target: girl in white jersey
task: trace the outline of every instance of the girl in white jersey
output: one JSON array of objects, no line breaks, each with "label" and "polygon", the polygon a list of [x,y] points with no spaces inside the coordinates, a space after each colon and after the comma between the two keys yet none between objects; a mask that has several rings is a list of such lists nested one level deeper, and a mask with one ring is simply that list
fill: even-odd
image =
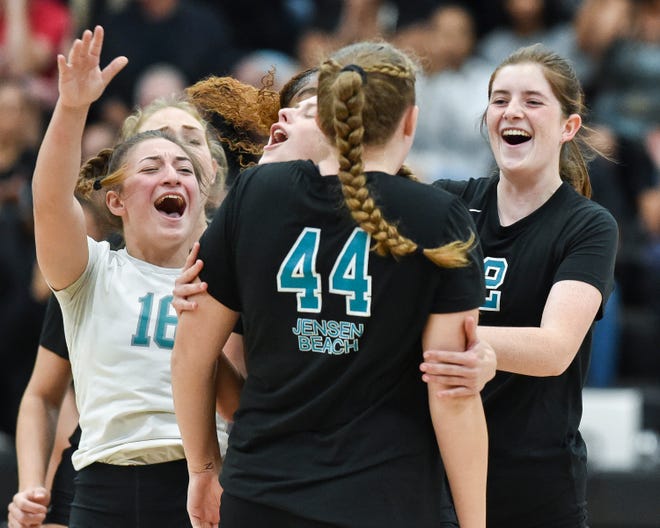
[{"label": "girl in white jersey", "polygon": [[[9,506],[9,523],[11,527],[26,528],[42,521],[48,526],[67,526],[74,489],[73,472],[70,461],[71,454],[77,447],[77,441],[63,453],[52,488],[45,487],[46,471],[52,436],[55,432],[55,421],[51,417],[60,410],[60,402],[71,379],[71,368],[68,351],[65,344],[60,349],[48,344],[40,348],[31,378],[22,400],[17,423],[17,449],[19,477],[19,489]],[[216,139],[213,128],[203,119],[195,106],[187,100],[179,97],[158,99],[146,107],[138,109],[126,119],[120,134],[124,139],[144,130],[166,130],[176,137],[193,152],[198,154],[201,163],[206,163],[214,179],[208,183],[214,190],[207,198],[205,214],[200,215],[200,234],[206,227],[206,215],[215,208],[222,193],[227,166],[224,150]],[[61,311],[57,301],[53,298],[49,303],[44,329],[45,335],[50,337],[49,343],[64,341]],[[103,200],[98,209],[99,223],[110,229],[102,190],[96,190],[93,198]],[[226,422],[218,419],[218,435],[222,451],[226,448]],[[97,236],[98,241],[106,236]]]},{"label": "girl in white jersey", "polygon": [[[82,431],[80,445],[72,460],[79,473],[69,527],[186,526],[185,499],[187,480],[182,445],[172,406],[169,361],[177,319],[170,305],[172,287],[190,247],[199,234],[199,219],[203,205],[199,180],[204,172],[196,158],[172,137],[161,131],[142,132],[116,147],[110,157],[100,157],[87,164],[82,179],[78,181],[81,138],[89,108],[128,60],[118,57],[102,70],[98,66],[104,31],[100,27],[86,32],[74,43],[67,58],[58,57],[60,95],[39,153],[33,183],[36,245],[39,264],[62,307]],[[82,211],[73,194],[78,191],[106,189],[106,204],[110,212],[121,219],[126,248],[117,252],[86,237]]]}]

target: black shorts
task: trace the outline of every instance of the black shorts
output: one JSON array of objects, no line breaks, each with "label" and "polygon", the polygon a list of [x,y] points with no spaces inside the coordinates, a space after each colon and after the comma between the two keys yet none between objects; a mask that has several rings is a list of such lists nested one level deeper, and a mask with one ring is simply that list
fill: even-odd
[{"label": "black shorts", "polygon": [[123,466],[95,463],[80,470],[76,476],[74,499],[71,508],[69,528],[182,528],[191,527],[186,507],[187,497],[188,473],[185,459],[158,464],[134,466]]},{"label": "black shorts", "polygon": [[61,459],[54,477],[51,492],[51,500],[48,512],[43,524],[60,524],[68,527],[69,522],[70,510],[74,495],[74,480],[76,473],[71,462],[71,455],[76,450],[76,446],[71,446],[62,451]]}]

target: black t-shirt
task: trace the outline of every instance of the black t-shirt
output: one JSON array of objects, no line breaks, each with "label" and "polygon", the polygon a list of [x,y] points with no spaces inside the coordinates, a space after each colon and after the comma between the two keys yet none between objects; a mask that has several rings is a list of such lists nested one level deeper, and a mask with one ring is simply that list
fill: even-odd
[{"label": "black t-shirt", "polygon": [[[429,314],[462,311],[480,306],[484,295],[480,248],[472,250],[470,266],[456,270],[437,267],[419,253],[400,258],[381,257],[369,250],[372,241],[354,222],[344,205],[337,176],[322,176],[310,161],[300,161],[262,165],[242,173],[202,238],[200,258],[206,263],[201,274],[210,294],[226,306],[243,314],[248,375],[237,411],[222,474],[223,488],[233,495],[273,506],[307,518],[349,527],[436,527],[440,521],[455,521],[428,409],[427,391],[419,372],[422,332]],[[466,240],[475,227],[464,205],[452,195],[420,183],[381,173],[368,173],[368,185],[387,219],[396,223],[402,233],[425,247],[435,247],[457,239]]]},{"label": "black t-shirt", "polygon": [[[573,361],[562,375],[549,377],[533,377],[499,371],[482,391],[489,432],[488,527],[510,527],[524,526],[547,527],[579,526],[584,514],[586,481],[586,448],[578,430],[582,412],[581,392],[587,372],[591,350],[591,333],[590,329]],[[599,317],[613,287],[613,275],[618,233],[615,220],[603,207],[581,196],[565,182],[545,204],[528,216],[505,228],[499,222],[496,190],[499,177],[465,181],[438,181],[432,185],[447,189],[463,198],[473,215],[482,244],[487,295],[480,312],[480,324],[487,326],[539,327],[545,303],[551,288],[557,281],[570,280],[585,282],[597,288],[603,296]]]},{"label": "black t-shirt", "polygon": [[[57,355],[63,359],[69,361],[69,353],[65,338],[61,308],[55,296],[52,293],[47,304],[46,310],[40,336],[39,344]],[[70,458],[71,453],[76,449],[79,443],[81,431],[79,424],[69,438],[69,442],[73,449],[69,451],[67,456]],[[57,485],[62,486],[69,485],[66,482],[60,481]],[[73,481],[70,484],[73,488]]]},{"label": "black t-shirt", "polygon": [[69,362],[69,355],[64,333],[62,314],[60,306],[55,296],[51,294],[47,305],[41,332],[39,344]]}]

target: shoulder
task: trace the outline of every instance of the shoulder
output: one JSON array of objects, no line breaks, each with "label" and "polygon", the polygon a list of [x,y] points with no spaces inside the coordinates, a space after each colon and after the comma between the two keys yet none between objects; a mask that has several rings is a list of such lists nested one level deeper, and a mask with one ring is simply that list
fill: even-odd
[{"label": "shoulder", "polygon": [[453,180],[443,179],[434,181],[431,185],[437,188],[442,189],[461,198],[466,201],[470,201],[473,197],[481,195],[498,182],[498,177],[484,177],[482,178],[472,178],[465,180]]},{"label": "shoulder", "polygon": [[424,206],[430,206],[437,205],[444,206],[453,202],[457,199],[455,195],[449,192],[441,186],[411,180],[404,177],[379,174],[374,176],[374,182],[376,186],[376,192],[385,193],[389,194],[388,199],[395,203],[402,201],[408,204],[412,205],[411,200],[418,206],[410,209],[419,213],[424,213]]},{"label": "shoulder", "polygon": [[594,224],[612,229],[618,229],[616,220],[610,211],[598,203],[581,195],[577,192],[569,185],[565,184],[566,189],[565,194],[570,206],[565,209],[568,217],[572,223],[587,224]]},{"label": "shoulder", "polygon": [[232,186],[236,194],[241,195],[247,192],[260,192],[264,193],[283,192],[289,193],[296,189],[299,184],[310,177],[319,175],[317,168],[311,161],[296,160],[294,161],[270,163],[249,168],[241,172]]},{"label": "shoulder", "polygon": [[384,215],[391,222],[400,227],[403,233],[427,246],[443,243],[446,239],[465,238],[460,233],[464,234],[466,229],[474,230],[471,217],[464,203],[461,198],[439,187],[409,180],[400,177],[386,176],[379,181],[374,193],[374,197],[381,207]]},{"label": "shoulder", "polygon": [[293,161],[280,161],[273,163],[266,163],[262,165],[256,165],[241,172],[236,180],[238,183],[252,180],[269,179],[274,177],[286,179],[316,172],[319,173],[314,164],[308,160],[295,160]]}]

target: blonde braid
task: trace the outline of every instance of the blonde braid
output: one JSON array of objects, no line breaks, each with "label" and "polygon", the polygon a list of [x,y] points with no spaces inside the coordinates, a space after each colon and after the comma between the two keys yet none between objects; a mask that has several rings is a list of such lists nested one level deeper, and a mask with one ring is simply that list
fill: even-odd
[{"label": "blonde braid", "polygon": [[[365,42],[342,48],[333,58],[324,62],[319,69],[319,125],[328,138],[334,139],[338,152],[339,169],[338,174],[346,204],[353,218],[361,228],[371,236],[375,243],[372,249],[382,256],[391,255],[397,257],[419,252],[438,266],[450,268],[467,266],[470,261],[468,253],[475,243],[476,238],[473,232],[467,241],[456,240],[437,248],[423,249],[399,232],[397,226],[387,221],[371,196],[368,188],[362,159],[363,145],[380,145],[389,139],[407,108],[414,103],[415,68],[411,61],[389,44]],[[404,166],[398,171],[399,175],[415,180],[410,169]]]},{"label": "blonde braid", "polygon": [[390,254],[401,256],[414,252],[418,245],[399,234],[397,228],[385,219],[370,194],[363,169],[362,154],[362,141],[364,133],[362,114],[364,103],[364,94],[362,90],[362,78],[355,72],[344,72],[338,76],[334,86],[335,101],[334,105],[335,111],[334,123],[336,143],[339,151],[339,177],[346,203],[354,219],[362,229],[369,233],[375,242],[374,249],[378,254],[384,256]]},{"label": "blonde braid", "polygon": [[402,165],[398,172],[397,171],[397,176],[400,176],[409,179],[413,181],[420,181],[418,177],[413,173],[411,168],[406,165]]}]

